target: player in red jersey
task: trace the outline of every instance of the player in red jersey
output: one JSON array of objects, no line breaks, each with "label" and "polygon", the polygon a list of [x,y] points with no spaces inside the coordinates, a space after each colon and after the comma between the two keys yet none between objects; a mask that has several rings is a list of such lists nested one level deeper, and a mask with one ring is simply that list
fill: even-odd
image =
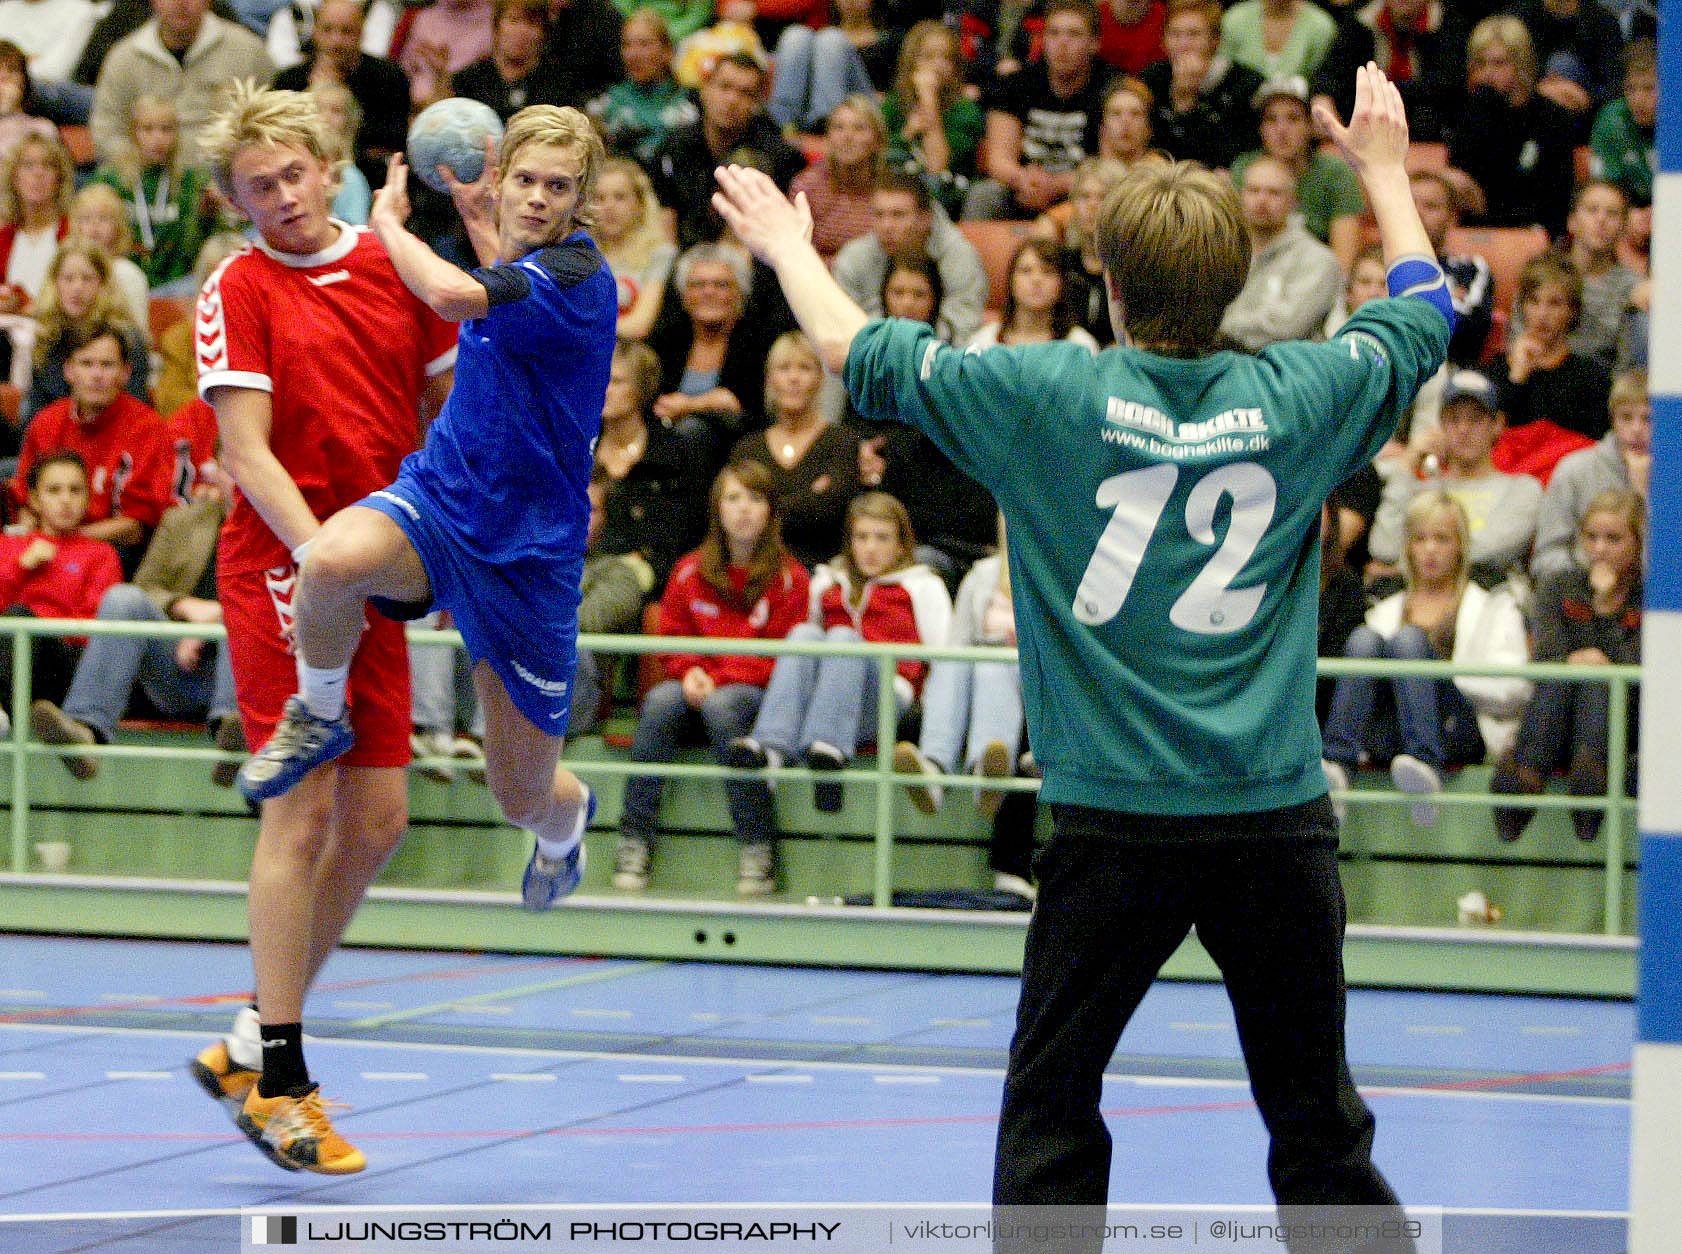
[{"label": "player in red jersey", "polygon": [[[456,330],[408,292],[375,235],[328,216],[337,175],[312,101],[304,94],[240,86],[200,139],[217,185],[257,228],[255,243],[223,263],[201,290],[194,326],[200,393],[216,410],[224,465],[238,490],[221,538],[217,576],[247,743],[259,750],[273,735],[298,678],[292,644],[292,598],[302,554],[325,518],[390,482],[449,391],[455,354]],[[401,626],[371,611],[347,681],[356,748],[337,762],[313,772],[286,796],[264,803],[250,882],[249,909],[260,1047],[252,1049],[251,1015],[193,1060],[195,1078],[230,1109],[242,1131],[279,1166],[333,1174],[360,1171],[365,1158],[335,1131],[303,1059],[301,1021],[304,996],[405,828],[410,719],[407,655]]]}]

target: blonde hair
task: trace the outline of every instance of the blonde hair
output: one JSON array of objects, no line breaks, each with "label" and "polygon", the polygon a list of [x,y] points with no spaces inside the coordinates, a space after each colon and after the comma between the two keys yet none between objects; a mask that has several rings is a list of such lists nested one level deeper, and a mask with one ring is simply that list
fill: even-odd
[{"label": "blonde hair", "polygon": [[233,82],[227,103],[200,132],[199,143],[211,176],[222,193],[233,201],[232,165],[238,154],[249,146],[297,147],[330,167],[335,185],[341,162],[336,159],[312,97],[308,93],[260,87],[253,79],[244,79]]},{"label": "blonde hair", "polygon": [[662,367],[658,355],[645,342],[620,339],[616,341],[613,361],[623,364],[630,377],[631,386],[636,397],[636,408],[640,415],[659,393]]},{"label": "blonde hair", "polygon": [[1645,547],[1647,516],[1647,504],[1640,494],[1629,488],[1611,488],[1598,493],[1590,500],[1578,522],[1578,534],[1582,534],[1590,517],[1596,514],[1613,514],[1624,521],[1640,546]]},{"label": "blonde hair", "polygon": [[[1080,162],[1073,171],[1070,198],[1078,195],[1083,187],[1089,183],[1099,185],[1106,194],[1127,171],[1129,167],[1116,159],[1103,157],[1088,157]],[[1085,247],[1087,241],[1075,215],[1071,213],[1064,231],[1064,243],[1071,248]]]},{"label": "blonde hair", "polygon": [[940,21],[929,19],[915,23],[905,35],[897,62],[893,90],[903,104],[906,112],[910,111],[916,100],[914,77],[918,61],[928,43],[937,38],[946,42],[951,52],[956,71],[952,79],[943,84],[938,95],[938,105],[943,116],[956,104],[962,92],[962,54],[958,33]]},{"label": "blonde hair", "polygon": [[184,164],[179,132],[180,122],[179,113],[172,98],[147,93],[137,96],[130,108],[127,138],[116,148],[113,164],[125,183],[138,184],[144,172],[134,134],[139,118],[146,113],[166,113],[174,120],[177,127],[177,142],[166,167],[170,177],[178,176]]},{"label": "blonde hair", "polygon": [[[76,193],[72,201],[70,212],[72,219],[81,211],[92,209],[102,209],[110,215],[116,224],[116,238],[111,249],[112,255],[125,255],[132,250],[132,236],[126,208],[119,193],[107,183],[88,183]],[[76,231],[72,220],[72,237],[81,238]]]},{"label": "blonde hair", "polygon": [[1426,525],[1442,515],[1452,519],[1457,538],[1458,551],[1454,580],[1457,590],[1463,590],[1469,578],[1470,525],[1465,509],[1457,499],[1442,490],[1428,490],[1417,495],[1410,503],[1405,514],[1403,536],[1402,563],[1405,585],[1411,591],[1416,581],[1411,545]]},{"label": "blonde hair", "polygon": [[1136,344],[1157,351],[1184,355],[1208,352],[1215,344],[1224,310],[1242,290],[1250,269],[1251,249],[1237,193],[1229,181],[1194,162],[1141,162],[1129,168],[1107,195],[1098,215],[1096,249],[1122,307],[1126,335]]},{"label": "blonde hair", "polygon": [[1534,45],[1528,30],[1520,19],[1509,14],[1497,14],[1483,19],[1476,24],[1469,35],[1467,45],[1467,64],[1492,45],[1499,44],[1512,55],[1518,76],[1527,96],[1533,91],[1538,80],[1538,73]]},{"label": "blonde hair", "polygon": [[656,249],[667,242],[660,221],[660,209],[650,177],[640,165],[626,158],[614,157],[603,162],[595,186],[600,189],[600,180],[611,174],[625,177],[631,184],[639,209],[638,220],[620,243],[610,246],[598,235],[595,241],[611,262],[616,261],[630,270],[639,270],[646,266]]},{"label": "blonde hair", "polygon": [[532,105],[520,110],[510,119],[500,145],[497,173],[498,184],[507,176],[522,149],[533,145],[554,146],[571,152],[580,162],[576,207],[573,214],[573,225],[590,230],[595,224],[593,201],[596,182],[605,161],[605,151],[601,137],[585,114],[572,106]]},{"label": "blonde hair", "polygon": [[[119,339],[123,340],[132,325],[122,298],[112,282],[110,257],[101,247],[86,241],[71,238],[60,245],[51,262],[33,313],[39,327],[34,350],[34,360],[37,370],[44,367],[53,351],[76,325],[110,324],[119,331]],[[74,257],[85,260],[99,277],[100,288],[87,314],[73,318],[64,311],[60,303],[57,281],[65,263]],[[126,356],[128,345],[124,341],[123,347]]]},{"label": "blonde hair", "polygon": [[810,340],[803,332],[796,330],[783,333],[771,345],[766,358],[764,408],[767,415],[780,418],[780,412],[772,396],[771,377],[773,370],[789,357],[805,357],[816,366],[821,380],[823,365],[821,357]]},{"label": "blonde hair", "polygon": [[1649,400],[1647,370],[1638,368],[1620,373],[1613,379],[1609,393],[1608,406],[1609,412],[1622,405],[1636,403],[1645,403]]},{"label": "blonde hair", "polygon": [[899,544],[899,553],[884,573],[891,573],[913,565],[916,540],[908,511],[900,500],[888,493],[877,490],[861,493],[852,500],[846,512],[843,550],[834,560],[833,565],[847,575],[853,586],[851,591],[855,608],[861,602],[865,584],[852,557],[853,531],[857,522],[866,519],[890,523],[895,529]]},{"label": "blonde hair", "polygon": [[60,179],[56,200],[60,216],[68,213],[74,188],[75,171],[69,152],[57,136],[31,132],[19,140],[0,166],[0,222],[15,223],[21,207],[15,192],[16,171],[26,152],[36,148],[44,151],[55,164]]},{"label": "blonde hair", "polygon": [[344,108],[346,116],[346,128],[343,133],[323,127],[328,143],[334,150],[334,158],[347,164],[354,160],[355,144],[364,120],[363,110],[358,100],[344,83],[332,80],[312,84],[307,93],[317,104],[318,116],[320,111],[320,102],[330,96],[339,99]]}]

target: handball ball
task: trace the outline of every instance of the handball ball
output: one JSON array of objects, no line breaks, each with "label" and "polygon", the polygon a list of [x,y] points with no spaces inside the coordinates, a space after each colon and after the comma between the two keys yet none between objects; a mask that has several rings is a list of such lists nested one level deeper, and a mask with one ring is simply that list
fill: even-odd
[{"label": "handball ball", "polygon": [[461,97],[453,97],[436,102],[422,111],[410,126],[407,139],[407,161],[418,177],[429,187],[438,192],[447,192],[447,187],[438,175],[436,166],[447,166],[461,182],[473,182],[482,174],[485,162],[484,139],[488,135],[500,141],[504,128],[496,112],[484,103]]}]

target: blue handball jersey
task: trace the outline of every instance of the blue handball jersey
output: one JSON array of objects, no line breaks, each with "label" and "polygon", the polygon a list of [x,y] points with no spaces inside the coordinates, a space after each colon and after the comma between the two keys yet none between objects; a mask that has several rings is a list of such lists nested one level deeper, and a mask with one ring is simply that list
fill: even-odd
[{"label": "blue handball jersey", "polygon": [[1422,299],[1385,299],[1365,304],[1331,342],[1277,344],[1254,356],[1225,353],[1188,361],[1117,347],[1096,356],[1068,343],[962,351],[943,345],[922,323],[873,321],[855,338],[846,367],[847,390],[865,417],[902,420],[926,432],[961,469],[990,489],[1005,515],[1026,712],[1046,800],[1135,813],[1185,815],[1257,812],[1306,802],[1326,793],[1313,701],[1317,637],[1319,512],[1328,493],[1376,454],[1420,386],[1443,362],[1450,325]]},{"label": "blue handball jersey", "polygon": [[461,325],[453,388],[422,449],[404,462],[403,476],[417,481],[457,541],[479,560],[497,565],[532,558],[582,560],[589,519],[588,486],[615,340],[618,292],[611,271],[590,238],[581,231],[519,260],[473,271],[488,293],[489,311]]}]

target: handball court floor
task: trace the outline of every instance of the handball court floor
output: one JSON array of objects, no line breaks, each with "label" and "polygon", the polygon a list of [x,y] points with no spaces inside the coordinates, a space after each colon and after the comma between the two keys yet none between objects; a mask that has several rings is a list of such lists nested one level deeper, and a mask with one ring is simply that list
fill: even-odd
[{"label": "handball court floor", "polygon": [[[251,979],[245,950],[235,945],[0,935],[0,1252],[228,1250],[231,1216],[242,1207],[484,1203],[985,1202],[1017,981],[1010,977],[357,949],[334,956],[308,1006],[311,1068],[329,1096],[351,1103],[337,1125],[370,1159],[364,1174],[337,1178],[282,1172],[261,1159],[184,1072],[183,1061],[228,1024]],[[1407,1203],[1444,1207],[1447,1250],[1589,1254],[1624,1249],[1634,1007],[1619,1002],[1357,990],[1349,997],[1352,1068],[1379,1120],[1377,1159]],[[1103,1102],[1115,1140],[1112,1203],[1267,1204],[1264,1136],[1244,1082],[1230,1010],[1218,985],[1161,983],[1151,991],[1108,1070]]]}]

